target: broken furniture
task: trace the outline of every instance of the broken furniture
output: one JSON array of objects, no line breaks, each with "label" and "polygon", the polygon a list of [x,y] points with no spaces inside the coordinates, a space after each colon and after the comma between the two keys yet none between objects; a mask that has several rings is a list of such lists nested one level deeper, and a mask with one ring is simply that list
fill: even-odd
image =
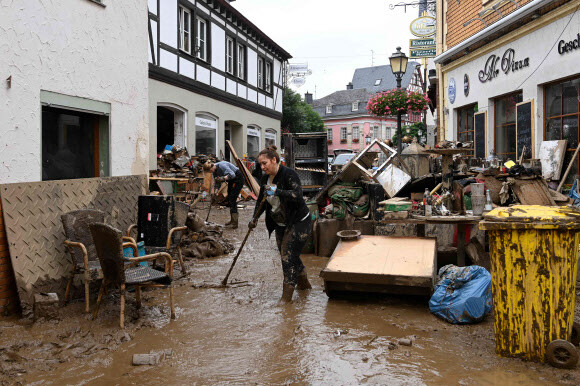
[{"label": "broken furniture", "polygon": [[[105,224],[98,223],[89,225],[95,243],[96,251],[103,273],[103,277],[97,301],[93,315],[93,320],[96,318],[103,295],[106,288],[111,286],[120,288],[120,327],[124,329],[125,299],[125,292],[128,286],[134,286],[138,309],[141,307],[141,287],[147,287],[168,288],[171,313],[171,319],[175,319],[172,281],[173,277],[173,260],[169,254],[165,252],[156,253],[144,256],[128,258],[123,256],[123,236],[121,231]],[[158,259],[165,259],[165,272],[158,271],[148,266],[141,266],[139,262],[154,261]],[[136,250],[136,245],[131,243]]]},{"label": "broken furniture", "polygon": [[162,195],[174,195],[176,200],[188,202],[192,201],[191,197],[200,193],[189,188],[196,180],[204,180],[200,177],[183,178],[175,177],[158,177],[152,176],[148,179],[156,183]]},{"label": "broken furniture", "polygon": [[430,295],[436,276],[436,238],[369,236],[362,235],[357,241],[340,241],[326,266],[319,275],[324,279],[325,291],[330,298],[338,291],[374,292],[404,294],[425,295]]},{"label": "broken furniture", "polygon": [[162,252],[174,253],[177,257],[183,275],[187,274],[186,268],[183,259],[180,245],[180,241],[183,234],[187,229],[185,224],[189,210],[189,205],[182,202],[176,202],[172,196],[161,196],[139,196],[138,201],[138,217],[137,224],[130,225],[127,231],[127,236],[132,238],[132,231],[136,228],[137,236],[137,242],[144,241],[145,250],[147,254]]},{"label": "broken furniture", "polygon": [[82,209],[63,214],[61,218],[66,238],[64,242],[71,257],[71,268],[64,297],[66,303],[69,299],[72,283],[75,275],[79,274],[83,275],[85,298],[85,312],[90,312],[89,297],[89,282],[99,279],[100,266],[92,236],[90,232],[89,225],[95,223],[103,223],[105,216],[103,211],[91,209]]},{"label": "broken furniture", "polygon": [[379,222],[382,224],[415,224],[417,237],[421,238],[425,237],[425,226],[428,224],[434,225],[439,224],[445,224],[456,225],[457,229],[457,266],[465,266],[465,255],[466,251],[465,242],[465,235],[467,226],[478,224],[482,217],[466,215],[462,216],[457,215],[443,216],[423,216],[413,215],[409,218],[403,219],[385,219]]},{"label": "broken furniture", "polygon": [[299,176],[303,191],[306,194],[320,191],[327,183],[328,177],[328,159],[327,132],[309,132],[307,133],[285,133],[282,138],[284,146],[286,166],[295,170]]}]

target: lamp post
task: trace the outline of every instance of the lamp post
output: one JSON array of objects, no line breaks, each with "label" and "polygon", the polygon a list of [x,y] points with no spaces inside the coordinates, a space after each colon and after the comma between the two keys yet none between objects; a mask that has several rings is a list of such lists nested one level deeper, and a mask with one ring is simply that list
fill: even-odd
[{"label": "lamp post", "polygon": [[[407,67],[408,57],[401,51],[401,47],[397,47],[397,52],[393,53],[389,58],[391,69],[396,78],[397,84],[397,89],[401,89],[401,81]],[[400,155],[402,151],[401,116],[401,111],[397,111],[397,135],[398,139],[397,150]]]}]

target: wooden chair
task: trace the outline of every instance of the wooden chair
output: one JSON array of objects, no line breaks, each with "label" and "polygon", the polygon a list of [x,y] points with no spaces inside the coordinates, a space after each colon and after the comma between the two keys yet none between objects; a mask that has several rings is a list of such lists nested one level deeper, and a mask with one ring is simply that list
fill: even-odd
[{"label": "wooden chair", "polygon": [[[167,232],[166,242],[164,246],[157,246],[145,245],[145,250],[147,254],[165,252],[176,255],[178,261],[183,275],[187,275],[187,271],[184,262],[180,245],[181,238],[187,229],[185,225],[189,211],[190,205],[183,202],[176,201],[174,204],[174,208],[172,222],[174,226]],[[126,233],[127,240],[136,240],[132,238],[133,230],[136,230],[139,235],[137,224],[131,224]]]},{"label": "wooden chair", "polygon": [[[169,254],[164,252],[138,257],[128,258],[123,256],[123,247],[128,245],[132,247],[135,255],[137,254],[137,246],[133,243],[123,243],[123,237],[122,232],[106,224],[96,223],[89,226],[95,244],[96,250],[103,272],[103,278],[93,316],[93,321],[97,316],[99,308],[105,289],[110,286],[120,288],[120,327],[124,329],[125,299],[125,293],[127,286],[135,286],[137,308],[141,308],[141,287],[149,287],[168,288],[171,313],[171,319],[175,319],[174,303],[172,282],[173,276],[173,260]],[[138,265],[143,261],[153,261],[157,259],[165,259],[165,273],[146,266]]]},{"label": "wooden chair", "polygon": [[90,308],[89,301],[89,286],[90,282],[98,279],[100,270],[100,264],[97,257],[95,247],[89,227],[90,224],[104,222],[105,215],[102,211],[91,209],[83,209],[65,213],[61,217],[66,238],[64,242],[71,256],[72,264],[70,273],[66,288],[64,299],[66,303],[70,295],[71,286],[75,275],[82,274],[83,276],[85,296],[85,312],[89,312]]}]

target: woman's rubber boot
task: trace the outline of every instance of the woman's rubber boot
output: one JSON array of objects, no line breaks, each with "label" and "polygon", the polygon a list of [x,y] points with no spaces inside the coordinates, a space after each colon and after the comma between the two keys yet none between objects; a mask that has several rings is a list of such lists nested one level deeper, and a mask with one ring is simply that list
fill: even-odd
[{"label": "woman's rubber boot", "polygon": [[307,275],[306,270],[303,270],[298,277],[296,289],[299,290],[304,290],[311,289],[312,287],[307,277]]},{"label": "woman's rubber boot", "polygon": [[283,283],[283,289],[282,296],[279,303],[289,303],[292,301],[292,297],[295,289],[295,286],[291,284],[285,283]]},{"label": "woman's rubber boot", "polygon": [[239,214],[237,213],[231,213],[231,218],[230,222],[225,225],[227,229],[228,228],[232,229],[236,229],[238,228],[238,224]]}]

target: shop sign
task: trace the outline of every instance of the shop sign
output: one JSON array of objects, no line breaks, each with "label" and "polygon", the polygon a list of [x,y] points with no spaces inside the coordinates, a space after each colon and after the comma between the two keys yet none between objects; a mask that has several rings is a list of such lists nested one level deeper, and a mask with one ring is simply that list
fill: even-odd
[{"label": "shop sign", "polygon": [[529,57],[522,60],[515,60],[515,50],[510,48],[506,50],[501,58],[497,55],[493,54],[487,60],[483,69],[479,71],[479,80],[483,83],[489,81],[498,76],[500,69],[507,75],[510,71],[513,72],[529,66]]},{"label": "shop sign", "polygon": [[410,49],[410,58],[434,57],[436,56],[436,49],[432,48],[434,49]]},{"label": "shop sign", "polygon": [[217,121],[213,120],[206,119],[198,117],[196,117],[196,126],[198,126],[215,129],[217,126]]},{"label": "shop sign", "polygon": [[454,78],[451,78],[449,82],[448,89],[448,95],[450,103],[453,104],[455,100],[456,94],[456,84]]},{"label": "shop sign", "polygon": [[565,40],[561,40],[558,44],[558,53],[562,55],[563,54],[580,48],[580,33],[578,33],[576,39],[566,42]]},{"label": "shop sign", "polygon": [[247,134],[248,136],[252,136],[259,137],[260,135],[260,133],[258,129],[250,128],[247,129]]},{"label": "shop sign", "polygon": [[410,48],[435,48],[436,44],[435,39],[433,38],[425,38],[423,39],[410,39]]},{"label": "shop sign", "polygon": [[421,37],[425,37],[430,36],[435,34],[436,30],[436,18],[429,16],[424,16],[416,19],[411,22],[410,28],[411,32],[414,36]]},{"label": "shop sign", "polygon": [[467,74],[464,74],[464,95],[467,97],[469,94],[470,86],[469,82],[469,78]]},{"label": "shop sign", "polygon": [[288,72],[291,73],[307,73],[308,71],[308,64],[306,63],[295,63],[293,64],[289,64],[288,67]]}]

